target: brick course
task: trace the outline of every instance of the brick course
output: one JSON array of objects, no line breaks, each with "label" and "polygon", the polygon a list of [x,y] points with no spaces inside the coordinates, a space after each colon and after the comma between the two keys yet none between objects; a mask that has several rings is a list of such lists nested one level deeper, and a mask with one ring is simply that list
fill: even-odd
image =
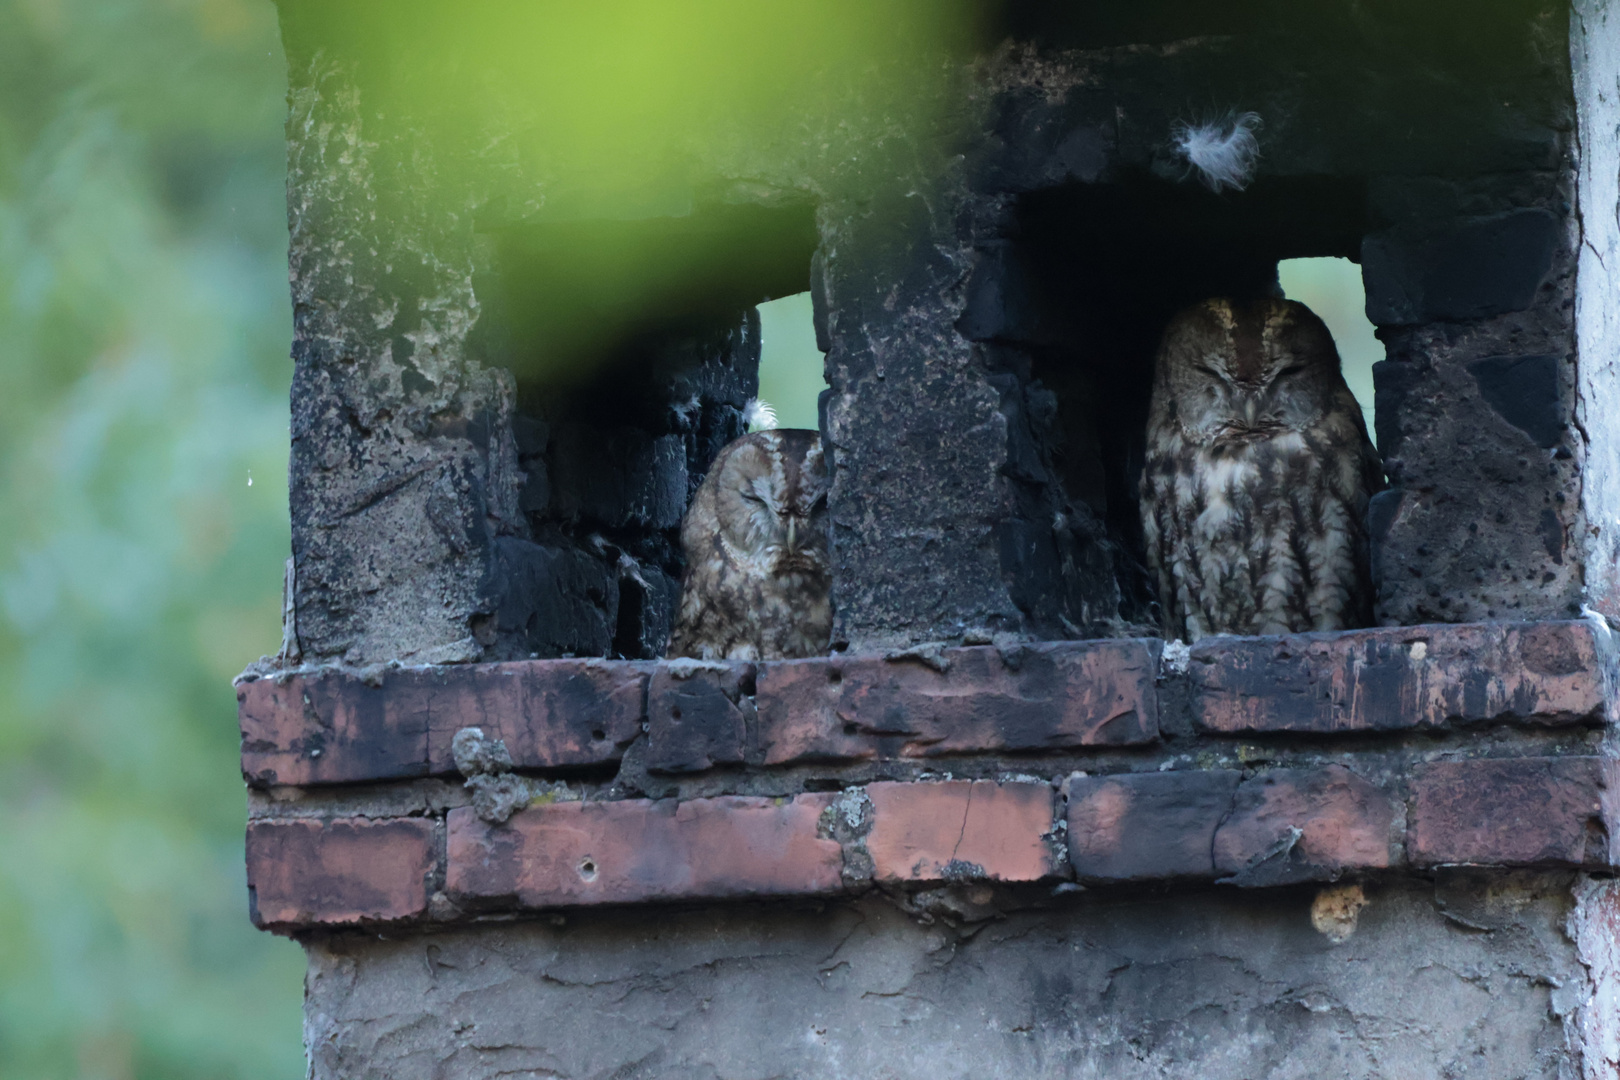
[{"label": "brick course", "polygon": [[450,743],[457,729],[480,726],[488,737],[504,739],[516,767],[540,769],[616,762],[641,730],[649,664],[584,660],[546,660],[386,671],[372,681],[338,669],[245,681],[237,685],[244,775],[254,786],[319,784],[406,778],[454,771]]},{"label": "brick course", "polygon": [[[1038,775],[1042,753],[1112,752],[1107,767],[1158,756],[1159,724],[1230,763],[1236,735],[1340,735],[1508,721],[1546,732],[1514,734],[1523,756],[1397,763],[1425,750],[1367,757],[1367,742],[1340,743],[1339,764],[1246,769],[1198,767],[1068,776],[1061,811],[1044,780],[872,781],[860,790],[872,813],[858,824],[826,817],[834,795],[566,802],[523,808],[503,826],[481,820],[470,806],[433,817],[259,818],[247,830],[248,869],[256,922],[277,929],[452,917],[456,908],[499,912],[583,904],[829,894],[867,886],[987,881],[1026,883],[1070,875],[1091,883],[1201,879],[1253,887],[1332,878],[1412,865],[1609,867],[1618,854],[1609,840],[1620,804],[1620,763],[1557,750],[1582,744],[1551,729],[1606,719],[1606,648],[1586,622],[1389,628],[1332,635],[1210,639],[1192,648],[1186,673],[1160,670],[1160,642],[1125,640],[950,649],[916,657],[838,656],[802,661],[718,664],[560,660],[389,670],[371,678],[333,669],[239,683],[244,773],[255,786],[389,781],[453,772],[450,738],[467,725],[504,740],[516,769],[539,770],[615,763],[635,741],[646,770],[663,775],[986,753],[1013,756]],[[452,904],[430,909],[430,893],[440,879]],[[1067,861],[1051,847],[1067,829]]]},{"label": "brick course", "polygon": [[1601,723],[1606,715],[1603,653],[1585,621],[1385,628],[1344,633],[1208,639],[1193,647],[1185,679],[1159,670],[1159,641],[1119,640],[947,649],[928,659],[845,656],[756,664],[705,665],[589,660],[543,660],[391,670],[371,679],[337,669],[242,681],[238,686],[243,774],[254,786],[319,784],[398,779],[454,772],[449,740],[465,725],[505,740],[517,768],[544,769],[613,764],[647,726],[649,769],[671,775],[746,765],[765,767],[978,754],[1038,754],[1154,744],[1162,723],[1187,723],[1206,735],[1356,734],[1508,721],[1542,728]]},{"label": "brick course", "polygon": [[[574,802],[528,807],[500,826],[482,820],[467,806],[448,812],[445,864],[440,867],[434,821],[426,818],[257,820],[247,830],[248,871],[256,923],[278,929],[427,918],[430,883],[442,872],[449,899],[473,911],[509,911],[574,905],[824,895],[865,887],[842,873],[856,849],[864,850],[878,883],[1035,882],[1070,872],[1052,857],[1055,799],[1044,782],[876,782],[861,789],[871,806],[870,829],[835,838],[827,813],[839,796],[809,793],[788,799],[733,796],[687,800]],[[1093,883],[1204,879],[1245,887],[1269,886],[1400,867],[1399,805],[1391,793],[1341,764],[1309,769],[1279,768],[1252,775],[1220,769],[1071,776],[1064,785],[1069,862],[1075,877]],[[1608,839],[1617,816],[1620,764],[1591,756],[1433,762],[1417,766],[1409,777],[1410,819],[1403,841],[1408,861],[1418,867],[1455,863],[1507,866],[1608,867],[1616,857]]]}]

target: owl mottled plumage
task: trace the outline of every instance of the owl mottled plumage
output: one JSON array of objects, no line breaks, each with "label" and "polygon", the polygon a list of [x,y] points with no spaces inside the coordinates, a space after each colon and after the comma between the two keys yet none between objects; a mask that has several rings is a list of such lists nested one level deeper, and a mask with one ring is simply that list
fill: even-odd
[{"label": "owl mottled plumage", "polygon": [[780,659],[820,655],[828,652],[831,630],[830,581],[826,519],[826,478],[819,435],[811,430],[777,429],[745,435],[723,448],[695,495],[682,525],[681,537],[687,564],[669,655],[711,659]]},{"label": "owl mottled plumage", "polygon": [[1303,304],[1269,297],[1246,305],[1225,299],[1207,300],[1176,315],[1163,336],[1157,359],[1141,488],[1141,509],[1149,564],[1157,578],[1165,636],[1194,640],[1211,634],[1265,634],[1353,628],[1372,621],[1367,512],[1369,497],[1382,486],[1381,462],[1369,440],[1360,408],[1341,375],[1338,354],[1326,326]]}]

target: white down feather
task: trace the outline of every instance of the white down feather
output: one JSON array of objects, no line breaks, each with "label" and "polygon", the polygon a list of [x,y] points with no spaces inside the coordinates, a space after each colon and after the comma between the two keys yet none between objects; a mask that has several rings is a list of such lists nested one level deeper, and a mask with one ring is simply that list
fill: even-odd
[{"label": "white down feather", "polygon": [[1259,145],[1256,133],[1263,123],[1259,113],[1230,113],[1216,120],[1194,123],[1179,121],[1172,127],[1172,137],[1177,149],[1198,172],[1206,185],[1217,193],[1228,187],[1242,191],[1252,180],[1259,153]]},{"label": "white down feather", "polygon": [[770,403],[758,398],[752,398],[747,403],[743,411],[743,420],[748,432],[774,430],[777,426],[777,416],[774,408]]}]

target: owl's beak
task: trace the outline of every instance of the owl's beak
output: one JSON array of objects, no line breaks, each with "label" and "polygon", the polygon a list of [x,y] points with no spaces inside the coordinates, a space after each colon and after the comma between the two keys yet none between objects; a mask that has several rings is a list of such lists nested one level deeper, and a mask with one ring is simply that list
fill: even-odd
[{"label": "owl's beak", "polygon": [[797,552],[796,540],[797,528],[797,518],[791,515],[787,518],[786,545],[789,552]]},{"label": "owl's beak", "polygon": [[1258,420],[1260,404],[1257,394],[1249,394],[1244,396],[1243,409],[1243,418],[1246,425],[1250,427],[1254,426]]}]

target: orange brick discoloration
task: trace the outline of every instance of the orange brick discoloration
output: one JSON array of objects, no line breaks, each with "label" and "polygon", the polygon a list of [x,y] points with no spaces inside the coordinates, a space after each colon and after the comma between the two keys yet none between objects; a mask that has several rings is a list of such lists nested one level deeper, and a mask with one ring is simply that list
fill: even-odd
[{"label": "orange brick discoloration", "polygon": [[1037,881],[1055,873],[1046,836],[1053,830],[1052,790],[1046,783],[963,781],[931,783],[874,783],[865,788],[873,806],[873,825],[866,842],[878,881],[915,882],[950,880]]},{"label": "orange brick discoloration", "polygon": [[790,800],[734,796],[676,802],[640,800],[557,804],[520,811],[503,826],[489,825],[464,807],[449,814],[447,891],[460,901],[508,903],[527,908],[604,903],[830,893],[841,889],[842,849],[836,841],[819,837],[819,818],[832,796],[802,795]]}]

